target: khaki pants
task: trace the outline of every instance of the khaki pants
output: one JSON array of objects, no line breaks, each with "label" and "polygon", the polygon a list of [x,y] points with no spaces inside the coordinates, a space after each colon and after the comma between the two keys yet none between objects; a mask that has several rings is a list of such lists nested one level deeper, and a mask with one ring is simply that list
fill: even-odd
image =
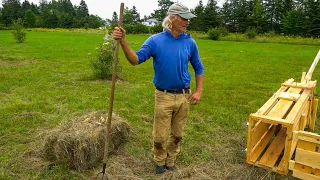
[{"label": "khaki pants", "polygon": [[[189,93],[179,94],[174,94],[160,91],[156,89],[155,94],[155,108],[154,117],[153,134],[154,148],[153,146],[154,154],[154,159],[157,165],[160,166],[165,165],[170,166],[174,166],[175,161],[176,157],[180,150],[180,141],[182,140],[183,132],[184,127],[188,116],[189,110],[189,100],[188,102]],[[169,129],[171,130],[169,135]]]}]

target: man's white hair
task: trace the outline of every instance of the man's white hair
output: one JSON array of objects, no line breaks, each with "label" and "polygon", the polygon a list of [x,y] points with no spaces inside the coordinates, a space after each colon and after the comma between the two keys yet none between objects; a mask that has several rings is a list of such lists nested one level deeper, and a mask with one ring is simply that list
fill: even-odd
[{"label": "man's white hair", "polygon": [[171,19],[175,19],[177,18],[176,15],[172,14],[170,14],[166,16],[162,22],[163,31],[164,30],[170,30],[171,32],[172,28],[172,23]]}]

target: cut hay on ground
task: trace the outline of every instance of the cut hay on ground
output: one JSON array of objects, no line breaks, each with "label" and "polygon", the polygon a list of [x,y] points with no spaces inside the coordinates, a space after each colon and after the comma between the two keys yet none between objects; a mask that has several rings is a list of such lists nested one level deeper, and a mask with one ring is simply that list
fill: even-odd
[{"label": "cut hay on ground", "polygon": [[[57,163],[67,163],[70,168],[81,172],[96,167],[98,163],[102,163],[106,133],[106,124],[107,118],[105,112],[96,112],[78,119],[69,123],[66,123],[48,132],[45,137],[42,149],[43,157],[50,161]],[[114,114],[112,116],[112,122],[110,138],[111,140],[109,148],[109,154],[115,151],[129,136],[129,124]]]}]

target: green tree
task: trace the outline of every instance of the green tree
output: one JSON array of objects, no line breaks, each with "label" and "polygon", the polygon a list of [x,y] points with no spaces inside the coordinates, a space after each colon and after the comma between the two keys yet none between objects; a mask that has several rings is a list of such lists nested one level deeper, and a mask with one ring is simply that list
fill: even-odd
[{"label": "green tree", "polygon": [[237,32],[238,28],[236,22],[237,22],[236,13],[236,1],[230,0],[226,0],[223,5],[221,11],[222,22],[223,26],[224,26],[229,30],[227,31],[233,32]]},{"label": "green tree", "polygon": [[26,0],[22,3],[21,8],[21,14],[23,14],[23,17],[25,15],[27,11],[31,9],[31,5],[28,0]]},{"label": "green tree", "polygon": [[300,8],[296,10],[293,10],[289,11],[287,16],[284,20],[284,31],[286,34],[293,35],[303,35],[305,31],[305,26],[304,21],[305,23],[305,18],[302,12],[302,9]]},{"label": "green tree", "polygon": [[30,9],[26,11],[24,18],[26,27],[31,28],[35,27],[36,25],[36,16],[32,10]]},{"label": "green tree", "polygon": [[96,28],[100,27],[104,24],[102,19],[98,16],[92,15],[90,15],[89,18],[88,24],[90,28]]},{"label": "green tree", "polygon": [[212,28],[219,27],[221,25],[221,21],[220,16],[218,12],[217,2],[214,0],[208,0],[207,6],[205,7],[204,12],[205,16],[203,18],[203,23],[202,21],[204,31],[207,31]]},{"label": "green tree", "polygon": [[111,22],[111,26],[112,28],[116,26],[117,26],[119,19],[118,21],[118,16],[116,12],[114,12],[112,18]]},{"label": "green tree", "polygon": [[192,30],[203,31],[202,27],[203,25],[202,23],[204,15],[204,8],[202,0],[200,0],[198,5],[196,6],[194,10],[191,10],[191,12],[197,16],[196,18],[192,18],[190,21],[189,29],[190,28]]},{"label": "green tree", "polygon": [[5,26],[10,26],[12,24],[13,20],[15,20],[22,17],[20,11],[21,13],[21,5],[19,0],[3,0],[2,5],[2,14],[3,22]]},{"label": "green tree", "polygon": [[140,22],[140,14],[137,10],[135,6],[133,6],[133,9],[132,7],[131,12],[133,16],[133,24],[135,24],[139,22]]},{"label": "green tree", "polygon": [[74,24],[74,21],[73,16],[70,15],[70,14],[62,12],[59,19],[59,27],[66,28],[72,28]]},{"label": "green tree", "polygon": [[80,3],[79,7],[78,8],[78,16],[82,17],[89,16],[89,11],[87,5],[84,0],[81,0]]},{"label": "green tree", "polygon": [[20,18],[16,20],[13,20],[12,25],[12,29],[13,29],[12,33],[14,37],[15,40],[19,43],[21,43],[25,41],[26,37],[26,33],[23,26],[24,23],[22,19]]},{"label": "green tree", "polygon": [[305,21],[306,27],[306,35],[309,36],[319,37],[320,35],[320,1],[314,0],[310,0],[308,1],[304,1],[304,14],[306,18],[306,23]]},{"label": "green tree", "polygon": [[254,7],[252,13],[251,20],[253,24],[253,25],[259,34],[260,33],[264,31],[268,31],[268,29],[266,29],[266,16],[264,12],[264,8],[262,2],[262,0],[254,0]]},{"label": "green tree", "polygon": [[154,13],[151,13],[151,17],[157,19],[159,21],[161,21],[167,16],[167,12],[169,8],[174,2],[173,2],[170,0],[158,0],[158,7],[160,7],[160,9],[154,10]]}]

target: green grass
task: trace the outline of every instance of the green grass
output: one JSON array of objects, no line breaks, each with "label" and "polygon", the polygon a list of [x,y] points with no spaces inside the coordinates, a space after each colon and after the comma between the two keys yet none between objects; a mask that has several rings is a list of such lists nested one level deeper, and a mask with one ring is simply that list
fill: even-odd
[{"label": "green grass", "polygon": [[[37,31],[27,31],[27,40],[23,43],[16,43],[9,31],[0,31],[0,165],[0,179],[82,179],[84,175],[69,170],[63,165],[57,166],[51,170],[44,172],[38,170],[27,164],[22,153],[28,152],[31,144],[37,141],[37,135],[44,130],[53,128],[62,122],[71,121],[84,114],[99,110],[108,110],[108,102],[110,90],[110,82],[93,79],[89,60],[86,54],[94,52],[96,47],[103,41],[104,32],[47,32]],[[247,167],[245,163],[245,154],[241,151],[246,148],[246,140],[247,131],[245,124],[250,113],[255,112],[279,89],[281,83],[290,78],[299,81],[302,72],[308,70],[319,49],[319,46],[307,45],[246,42],[220,41],[214,41],[202,39],[196,39],[205,69],[204,91],[199,104],[191,107],[190,117],[187,123],[181,152],[177,160],[180,167],[186,167],[223,161],[236,165]],[[115,91],[114,112],[128,120],[133,131],[133,135],[124,150],[128,156],[146,162],[146,166],[151,166],[152,124],[154,96],[152,60],[138,66],[132,67],[125,59],[120,50],[120,63],[122,67],[121,81],[117,82]],[[127,35],[127,39],[133,49],[137,50],[149,35]],[[156,178],[152,171],[145,170],[134,175],[144,179],[152,179]],[[320,70],[316,68],[313,75],[314,80],[320,79]],[[192,77],[192,89],[196,86]],[[239,178],[235,171],[232,175]],[[191,68],[189,73],[194,74]],[[261,174],[261,179],[266,174]]]}]

